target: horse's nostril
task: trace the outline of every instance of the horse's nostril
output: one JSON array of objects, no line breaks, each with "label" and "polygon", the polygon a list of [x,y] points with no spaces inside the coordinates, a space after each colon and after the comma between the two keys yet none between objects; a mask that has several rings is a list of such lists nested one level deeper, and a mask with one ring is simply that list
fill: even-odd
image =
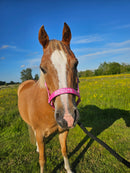
[{"label": "horse's nostril", "polygon": [[58,111],[56,114],[56,119],[59,119],[60,117],[60,113]]},{"label": "horse's nostril", "polygon": [[77,112],[75,108],[74,113],[74,123],[76,121],[77,117]]},{"label": "horse's nostril", "polygon": [[77,109],[75,109],[74,112],[74,118],[73,116],[74,120],[74,124],[75,126],[79,118],[79,113]]},{"label": "horse's nostril", "polygon": [[59,126],[62,127],[63,127],[63,123],[62,122],[58,122]]},{"label": "horse's nostril", "polygon": [[59,112],[58,112],[54,115],[56,116],[56,120],[58,124],[61,128],[66,128],[67,126],[67,124],[66,119],[65,121]]}]

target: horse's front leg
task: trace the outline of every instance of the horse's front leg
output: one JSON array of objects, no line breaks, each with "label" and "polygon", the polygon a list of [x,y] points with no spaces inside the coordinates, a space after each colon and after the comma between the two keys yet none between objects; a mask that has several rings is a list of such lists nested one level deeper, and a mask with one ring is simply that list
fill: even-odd
[{"label": "horse's front leg", "polygon": [[38,131],[36,131],[36,139],[39,151],[39,159],[40,169],[40,173],[43,173],[44,171],[45,158],[44,154],[45,156],[44,152],[45,154],[44,149],[43,135]]},{"label": "horse's front leg", "polygon": [[59,134],[59,139],[61,147],[61,151],[64,159],[64,166],[67,172],[68,173],[72,173],[71,169],[70,168],[69,161],[67,155],[67,147],[66,143],[68,132],[69,131],[65,131],[65,132]]}]

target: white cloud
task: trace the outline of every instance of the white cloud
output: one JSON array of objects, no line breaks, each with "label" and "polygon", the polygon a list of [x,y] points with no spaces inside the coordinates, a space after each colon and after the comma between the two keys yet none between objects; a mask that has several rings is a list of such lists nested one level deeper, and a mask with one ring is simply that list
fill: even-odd
[{"label": "white cloud", "polygon": [[32,56],[38,54],[40,52],[32,52],[27,55],[28,56]]},{"label": "white cloud", "polygon": [[109,43],[108,46],[116,47],[127,46],[125,45],[130,45],[130,40],[125,40],[127,41],[119,42]]},{"label": "white cloud", "polygon": [[26,66],[24,65],[19,66],[22,68],[23,68]]},{"label": "white cloud", "polygon": [[84,48],[75,48],[74,47],[73,52],[76,53],[89,52],[89,51],[98,50],[94,48],[86,48],[82,47]]},{"label": "white cloud", "polygon": [[37,63],[39,63],[40,65],[41,60],[41,56],[40,58],[38,57],[39,58],[29,59],[28,60],[29,64],[33,65]]},{"label": "white cloud", "polygon": [[70,43],[75,44],[82,44],[95,42],[99,41],[103,41],[103,37],[102,39],[99,35],[89,35],[87,36],[79,36],[72,38],[72,42]]},{"label": "white cloud", "polygon": [[130,40],[124,40],[126,41],[119,42],[115,42],[109,43],[105,45],[102,47],[97,47],[99,48],[95,47],[86,48],[84,47],[85,48],[81,47],[83,48],[74,49],[74,52],[77,52],[77,57],[80,58],[88,58],[86,59],[90,58],[88,57],[96,59],[97,57],[97,59],[102,58],[108,57],[108,58],[112,56],[116,56],[119,57],[120,55],[124,55],[124,58],[129,56],[130,54]]},{"label": "white cloud", "polygon": [[2,45],[0,48],[0,50],[7,49],[12,49],[17,52],[23,52],[28,53],[29,51],[25,49],[19,48],[15,46],[11,45]]},{"label": "white cloud", "polygon": [[0,49],[5,49],[9,47],[9,45],[4,45],[0,47]]},{"label": "white cloud", "polygon": [[[78,58],[80,63],[79,64],[79,68],[84,69],[88,68],[92,69],[97,68],[97,64],[101,64],[100,63],[105,61],[107,62],[111,62],[115,61],[121,63],[123,62],[130,63],[130,39],[119,42],[113,42],[109,43],[107,37],[101,40],[100,38],[99,40],[103,41],[102,40],[104,41],[99,44],[93,44],[86,46],[85,44],[76,49],[75,47],[73,50],[76,54],[77,58]],[[93,39],[90,39],[90,41],[94,41],[94,37]],[[98,40],[95,37],[95,41]],[[77,41],[78,43],[78,38]],[[93,45],[93,47],[91,46]],[[80,41],[80,38],[79,39]]]},{"label": "white cloud", "polygon": [[125,48],[111,49],[105,50],[98,52],[87,54],[80,56],[78,57],[81,58],[90,57],[100,55],[108,54],[112,53],[110,54],[116,53],[117,55],[120,51],[120,53],[123,52],[129,52],[130,54],[130,47]]},{"label": "white cloud", "polygon": [[28,59],[26,62],[28,67],[32,69],[38,69],[40,65],[41,59],[41,55],[40,55],[38,56],[36,57],[38,58]]},{"label": "white cloud", "polygon": [[16,48],[16,46],[8,45],[2,45],[0,48],[1,49],[14,48]]},{"label": "white cloud", "polygon": [[24,68],[25,67],[33,69],[39,69],[39,65],[35,65],[31,64],[25,65],[24,64],[20,66],[20,68]]},{"label": "white cloud", "polygon": [[39,65],[34,65],[30,67],[30,68],[34,70],[35,69],[39,69]]},{"label": "white cloud", "polygon": [[125,24],[127,25],[122,25],[114,27],[114,29],[125,29],[130,28],[130,24]]}]

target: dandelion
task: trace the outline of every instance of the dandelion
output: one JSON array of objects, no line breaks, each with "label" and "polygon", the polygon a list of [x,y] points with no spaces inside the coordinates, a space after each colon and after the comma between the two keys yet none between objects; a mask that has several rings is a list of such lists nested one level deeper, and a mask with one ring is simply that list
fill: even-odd
[{"label": "dandelion", "polygon": [[97,96],[97,94],[94,94],[95,99]]}]

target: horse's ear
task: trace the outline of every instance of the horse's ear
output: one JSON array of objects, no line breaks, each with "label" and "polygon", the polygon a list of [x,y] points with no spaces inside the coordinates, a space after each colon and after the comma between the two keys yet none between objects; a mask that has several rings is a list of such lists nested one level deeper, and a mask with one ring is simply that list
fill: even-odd
[{"label": "horse's ear", "polygon": [[64,25],[62,36],[62,42],[67,45],[70,46],[71,35],[71,31],[69,27],[65,22]]},{"label": "horse's ear", "polygon": [[47,47],[49,43],[49,38],[44,28],[44,26],[42,26],[39,31],[39,35],[38,39],[39,37],[39,41],[45,50],[46,47],[47,49]]}]

